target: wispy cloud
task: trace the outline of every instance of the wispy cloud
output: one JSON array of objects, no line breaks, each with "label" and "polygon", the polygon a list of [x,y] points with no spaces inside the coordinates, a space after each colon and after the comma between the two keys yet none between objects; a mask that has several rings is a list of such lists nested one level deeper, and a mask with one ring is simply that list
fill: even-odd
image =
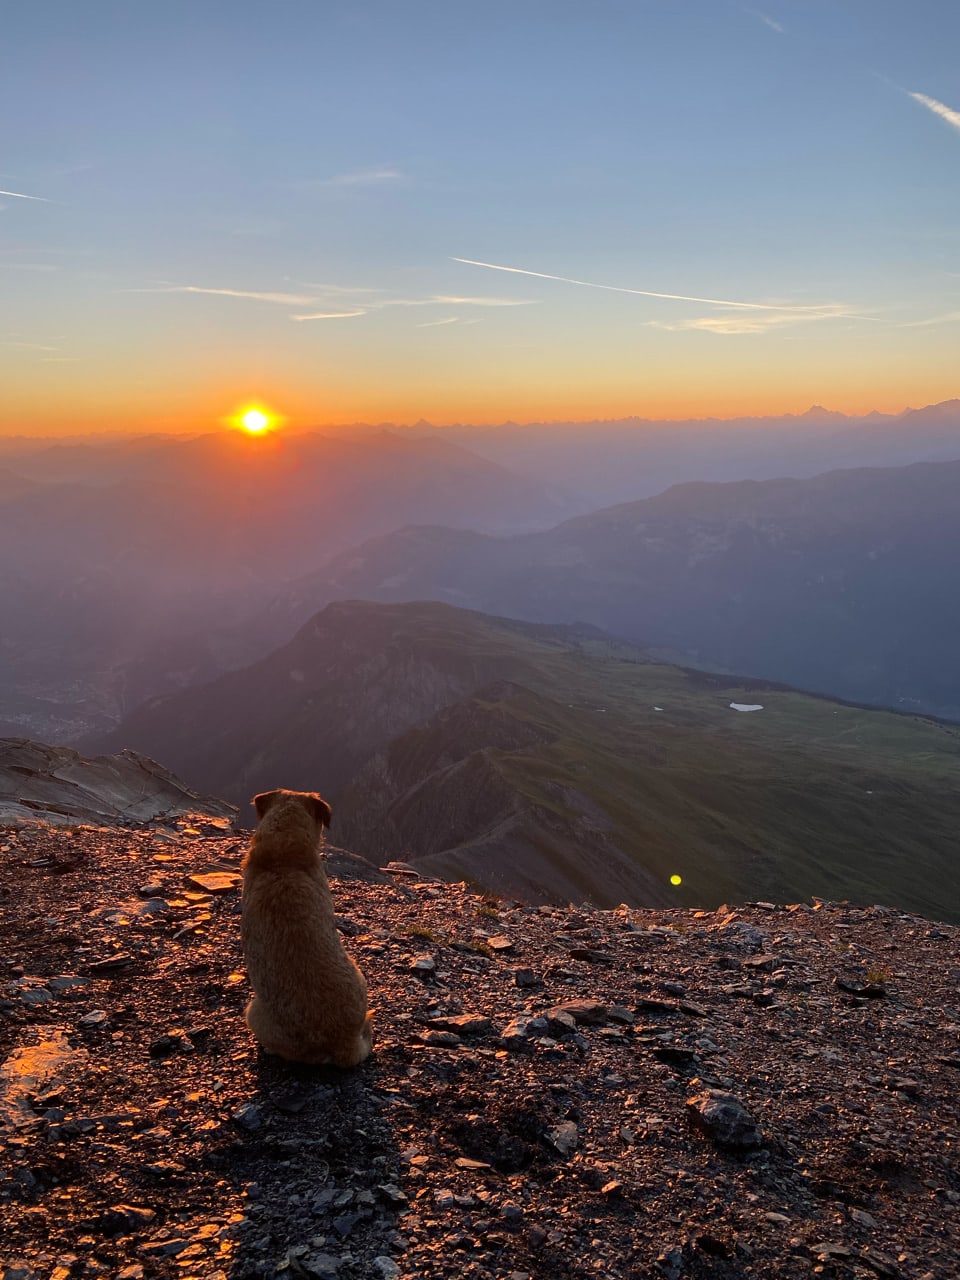
[{"label": "wispy cloud", "polygon": [[910,92],[909,96],[935,114],[939,116],[954,128],[960,130],[960,111],[952,109],[943,103],[922,93]]},{"label": "wispy cloud", "polygon": [[8,190],[0,190],[0,196],[5,196],[32,201],[50,203],[53,202],[46,198]]},{"label": "wispy cloud", "polygon": [[776,32],[781,34],[785,34],[785,29],[781,24],[770,17],[766,14],[756,9],[746,9],[745,11]]},{"label": "wispy cloud", "polygon": [[314,306],[315,310],[290,314],[289,319],[296,321],[333,320],[357,317],[395,307],[458,307],[497,308],[533,305],[534,300],[491,296],[431,295],[420,298],[388,297],[385,289],[364,286],[354,288],[338,285],[316,284],[305,285],[313,292],[264,291],[164,283],[124,292],[215,296],[297,307]]},{"label": "wispy cloud", "polygon": [[414,326],[418,328],[425,328],[450,325],[460,323],[460,317],[450,317],[422,323]]},{"label": "wispy cloud", "polygon": [[58,347],[39,343],[19,341],[12,341],[10,342],[4,342],[0,345],[26,350],[33,350],[47,352],[55,352],[60,349]]},{"label": "wispy cloud", "polygon": [[757,335],[801,324],[807,324],[819,321],[850,319],[875,319],[856,312],[842,304],[826,304],[817,308],[808,308],[803,310],[759,313],[739,311],[671,322],[654,320],[644,322],[649,327],[674,332],[702,331],[722,335]]},{"label": "wispy cloud", "polygon": [[442,295],[435,295],[427,301],[433,303],[455,305],[462,305],[482,307],[506,307],[536,305],[535,300],[497,297]]},{"label": "wispy cloud", "polygon": [[375,294],[385,292],[384,288],[359,286],[355,287],[330,284],[326,283],[292,281],[316,292],[318,296],[353,296],[363,294]]},{"label": "wispy cloud", "polygon": [[902,328],[929,327],[945,324],[949,324],[960,322],[960,310],[945,313],[929,318],[901,323],[898,327]]},{"label": "wispy cloud", "polygon": [[355,309],[357,310],[334,312],[321,312],[306,314],[293,314],[289,318],[294,321],[305,321],[328,320],[357,317],[362,316],[367,314],[366,309]]},{"label": "wispy cloud", "polygon": [[166,285],[155,287],[127,291],[168,294],[194,294],[220,296],[287,305],[303,305],[317,301],[316,296],[281,292],[267,292],[205,287],[189,285]]},{"label": "wispy cloud", "polygon": [[396,169],[387,167],[380,167],[338,175],[325,179],[320,179],[308,185],[328,187],[344,187],[367,186],[387,182],[403,180],[405,175]]},{"label": "wispy cloud", "polygon": [[366,304],[373,308],[402,307],[420,307],[438,305],[451,306],[506,307],[535,304],[534,300],[479,296],[432,295],[422,298],[387,298]]},{"label": "wispy cloud", "polygon": [[821,305],[783,304],[751,302],[735,300],[727,300],[691,295],[683,295],[604,284],[523,269],[462,258],[454,257],[452,261],[499,271],[555,281],[584,287],[665,300],[693,302],[728,308],[767,312],[815,313],[823,309]]}]

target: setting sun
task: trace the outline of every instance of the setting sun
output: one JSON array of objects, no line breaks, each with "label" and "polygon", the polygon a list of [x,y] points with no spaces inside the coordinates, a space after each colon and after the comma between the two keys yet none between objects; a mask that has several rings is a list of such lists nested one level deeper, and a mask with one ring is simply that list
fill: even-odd
[{"label": "setting sun", "polygon": [[280,428],[284,422],[284,417],[261,403],[248,403],[239,405],[231,414],[221,419],[222,424],[238,431],[254,436],[263,436]]},{"label": "setting sun", "polygon": [[243,412],[240,417],[240,424],[245,431],[254,434],[260,434],[270,426],[270,417],[260,409],[250,408]]}]

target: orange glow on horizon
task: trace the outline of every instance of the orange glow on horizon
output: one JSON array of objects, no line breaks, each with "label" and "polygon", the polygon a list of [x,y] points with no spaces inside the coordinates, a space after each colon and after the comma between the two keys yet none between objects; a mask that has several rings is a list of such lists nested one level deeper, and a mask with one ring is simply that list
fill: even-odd
[{"label": "orange glow on horizon", "polygon": [[[959,394],[954,370],[923,370],[909,379],[895,365],[868,378],[796,376],[778,380],[770,370],[751,379],[733,374],[684,383],[667,375],[640,380],[610,377],[600,389],[593,380],[557,374],[548,387],[545,379],[525,385],[519,377],[486,386],[452,377],[407,385],[400,378],[359,386],[351,379],[332,376],[320,387],[293,371],[261,380],[268,384],[223,412],[225,377],[210,372],[175,386],[127,387],[118,376],[108,380],[67,364],[53,367],[66,385],[35,382],[28,388],[5,383],[5,408],[0,413],[0,436],[63,436],[92,433],[201,433],[217,428],[241,434],[253,443],[277,436],[282,430],[342,429],[352,424],[411,425],[422,419],[437,426],[460,423],[491,425],[507,422],[585,422],[633,418],[666,421],[712,418],[716,420],[801,414],[814,403],[855,416],[874,410],[889,414],[950,400]],[[270,419],[267,428],[250,431],[241,420],[252,409]],[[284,404],[282,415],[272,406]]]}]

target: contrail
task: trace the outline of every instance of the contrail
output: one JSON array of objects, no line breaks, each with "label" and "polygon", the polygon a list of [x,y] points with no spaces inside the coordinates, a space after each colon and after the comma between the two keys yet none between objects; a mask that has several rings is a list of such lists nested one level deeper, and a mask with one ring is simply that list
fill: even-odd
[{"label": "contrail", "polygon": [[6,196],[34,201],[51,203],[51,201],[46,198],[40,197],[4,190],[0,190],[0,196]]},{"label": "contrail", "polygon": [[938,115],[955,128],[960,129],[960,112],[952,109],[943,103],[924,94],[912,91],[909,96],[923,105],[932,112]]},{"label": "contrail", "polygon": [[661,299],[688,301],[730,308],[738,308],[768,311],[792,312],[820,311],[823,307],[790,305],[762,304],[751,302],[735,301],[659,292],[608,285],[571,278],[461,258],[454,256],[451,260],[469,265],[474,265],[491,269],[598,289]]}]

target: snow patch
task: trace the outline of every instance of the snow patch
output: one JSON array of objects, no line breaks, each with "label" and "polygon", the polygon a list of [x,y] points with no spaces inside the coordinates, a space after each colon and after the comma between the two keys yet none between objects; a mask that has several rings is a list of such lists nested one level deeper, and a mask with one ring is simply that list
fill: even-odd
[{"label": "snow patch", "polygon": [[764,708],[763,704],[746,704],[735,702],[730,702],[730,708],[740,712],[753,712],[763,710]]}]

